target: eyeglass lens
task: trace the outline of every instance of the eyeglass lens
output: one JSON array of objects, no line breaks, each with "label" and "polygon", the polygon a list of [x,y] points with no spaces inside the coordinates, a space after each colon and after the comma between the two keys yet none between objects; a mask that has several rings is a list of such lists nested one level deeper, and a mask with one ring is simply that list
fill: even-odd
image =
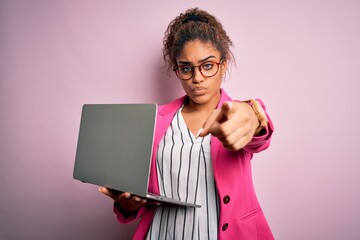
[{"label": "eyeglass lens", "polygon": [[186,65],[179,65],[176,70],[176,72],[179,78],[185,80],[191,79],[194,75],[195,69],[197,66],[199,70],[202,75],[206,77],[210,77],[214,76],[218,72],[219,66],[220,63],[212,62],[205,62],[200,65],[196,66]]}]

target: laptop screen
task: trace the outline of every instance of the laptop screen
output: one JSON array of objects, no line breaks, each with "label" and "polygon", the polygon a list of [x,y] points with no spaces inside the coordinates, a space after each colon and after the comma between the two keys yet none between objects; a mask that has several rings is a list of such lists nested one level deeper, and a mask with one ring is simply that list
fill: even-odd
[{"label": "laptop screen", "polygon": [[157,104],[84,104],[82,111],[78,142],[73,177],[78,180],[85,182],[108,187],[117,190],[130,192],[141,196],[147,192],[147,188],[156,120]]}]

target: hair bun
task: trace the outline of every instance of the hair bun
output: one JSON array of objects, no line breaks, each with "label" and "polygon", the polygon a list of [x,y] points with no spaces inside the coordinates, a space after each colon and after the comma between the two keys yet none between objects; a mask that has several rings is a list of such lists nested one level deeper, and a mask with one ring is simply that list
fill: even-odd
[{"label": "hair bun", "polygon": [[208,22],[207,19],[204,18],[204,17],[197,14],[192,13],[190,14],[183,20],[182,24],[184,24],[191,21],[194,22],[202,22],[206,23]]}]

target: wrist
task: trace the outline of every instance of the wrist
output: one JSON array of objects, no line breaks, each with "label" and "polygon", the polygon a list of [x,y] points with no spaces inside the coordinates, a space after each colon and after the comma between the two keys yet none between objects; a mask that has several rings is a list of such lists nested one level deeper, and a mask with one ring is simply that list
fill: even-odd
[{"label": "wrist", "polygon": [[258,100],[251,99],[250,100],[242,101],[250,105],[254,112],[259,124],[256,130],[255,131],[254,135],[258,135],[262,130],[268,126],[268,119],[264,110]]}]

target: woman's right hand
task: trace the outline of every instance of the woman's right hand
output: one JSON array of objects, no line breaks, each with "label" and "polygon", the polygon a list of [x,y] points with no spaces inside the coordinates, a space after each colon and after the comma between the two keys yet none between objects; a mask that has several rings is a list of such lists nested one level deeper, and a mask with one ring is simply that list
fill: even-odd
[{"label": "woman's right hand", "polygon": [[130,193],[126,192],[121,192],[111,189],[104,187],[100,187],[99,190],[102,193],[108,196],[113,199],[116,203],[118,203],[120,207],[124,212],[128,212],[129,213],[137,211],[140,207],[146,203],[148,201],[145,199],[143,199],[135,195],[131,195]]}]

